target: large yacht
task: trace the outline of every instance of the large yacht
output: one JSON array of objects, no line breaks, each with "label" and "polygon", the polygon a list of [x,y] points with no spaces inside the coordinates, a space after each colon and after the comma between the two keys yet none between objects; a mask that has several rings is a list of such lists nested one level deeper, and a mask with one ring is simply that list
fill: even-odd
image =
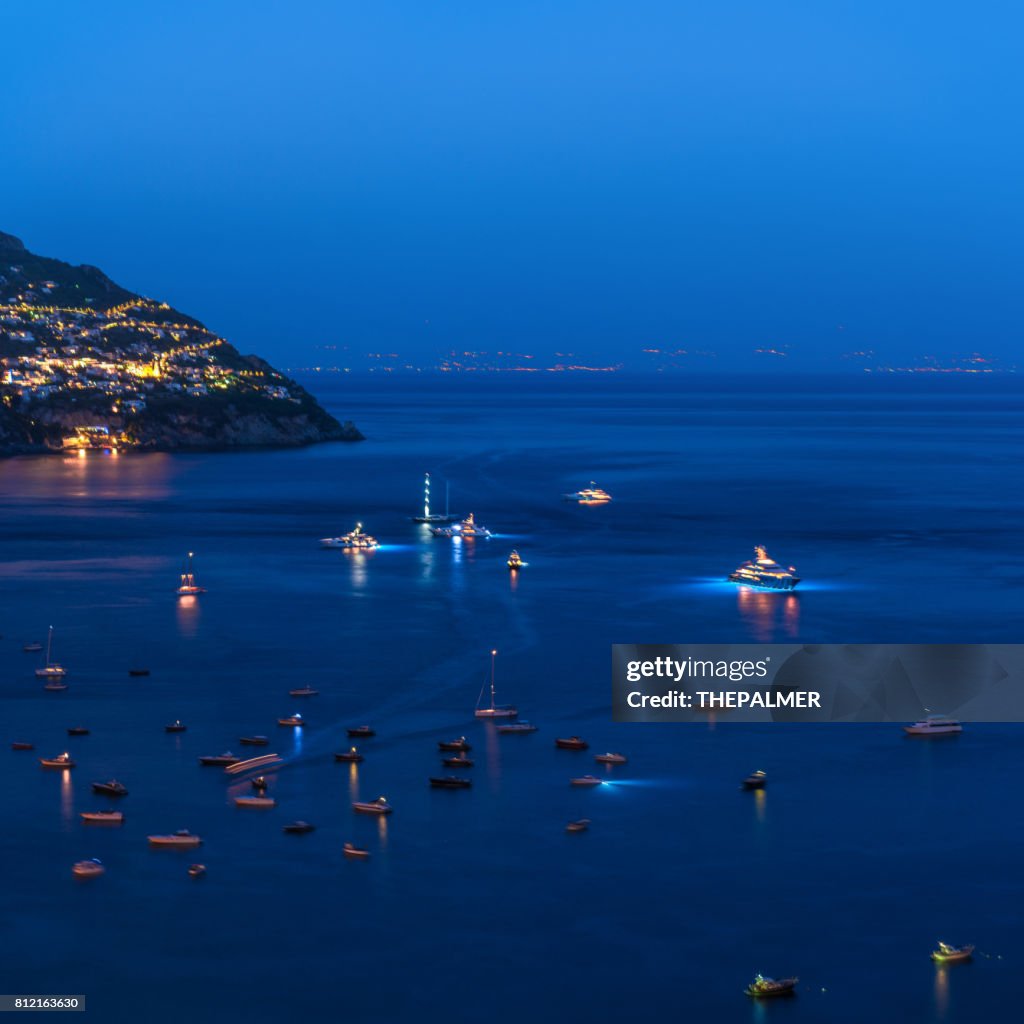
[{"label": "large yacht", "polygon": [[376,549],[380,543],[372,536],[364,532],[361,523],[357,523],[354,529],[345,535],[334,537],[322,538],[320,542],[323,548],[338,548],[348,550],[358,550],[362,551]]},{"label": "large yacht", "polygon": [[594,481],[590,481],[589,486],[578,491],[569,493],[563,495],[563,500],[570,501],[576,501],[583,504],[593,504],[606,503],[612,500],[610,494],[598,487]]},{"label": "large yacht", "polygon": [[744,585],[777,590],[793,590],[800,581],[793,566],[785,568],[769,557],[764,546],[756,546],[754,559],[745,562],[729,575],[728,580]]},{"label": "large yacht", "polygon": [[958,734],[962,732],[962,725],[958,720],[944,715],[932,714],[912,725],[904,726],[904,731],[909,735],[919,736],[946,735]]},{"label": "large yacht", "polygon": [[426,472],[424,486],[424,505],[422,514],[411,517],[413,522],[428,524],[444,524],[449,523],[458,518],[457,514],[449,513],[449,486],[446,481],[445,502],[445,513],[431,512],[431,489],[430,474]]},{"label": "large yacht", "polygon": [[443,537],[464,537],[468,538],[481,537],[488,538],[494,535],[489,529],[475,521],[474,514],[470,513],[467,518],[449,527],[432,527],[431,532],[434,536]]}]

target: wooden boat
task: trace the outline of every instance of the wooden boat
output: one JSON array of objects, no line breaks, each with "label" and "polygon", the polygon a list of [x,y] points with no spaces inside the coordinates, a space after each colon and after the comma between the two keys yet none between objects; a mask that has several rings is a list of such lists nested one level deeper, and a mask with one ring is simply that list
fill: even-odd
[{"label": "wooden boat", "polygon": [[72,872],[74,876],[81,878],[96,877],[105,873],[105,868],[100,860],[95,858],[76,862],[72,867]]},{"label": "wooden boat", "polygon": [[301,820],[289,823],[283,826],[282,831],[288,834],[303,834],[311,832],[315,830],[315,826],[305,821]]},{"label": "wooden boat", "polygon": [[376,734],[374,729],[367,725],[360,725],[362,726],[352,727],[347,729],[347,735],[351,738],[367,738],[374,737]]},{"label": "wooden boat", "polygon": [[187,727],[179,720],[176,720],[175,722],[165,725],[165,732],[170,733],[178,733],[186,731]]},{"label": "wooden boat", "polygon": [[126,796],[128,792],[127,788],[117,780],[110,780],[106,782],[93,782],[91,785],[92,790],[97,793],[109,796],[120,797]]},{"label": "wooden boat", "polygon": [[267,736],[259,735],[241,737],[239,741],[242,746],[264,746],[269,745],[269,739]]},{"label": "wooden boat", "polygon": [[458,789],[471,788],[472,782],[470,779],[453,776],[447,776],[443,777],[431,777],[429,781],[432,788]]},{"label": "wooden boat", "polygon": [[186,830],[179,830],[174,833],[149,835],[147,839],[149,844],[155,847],[178,848],[190,848],[199,846],[202,842],[201,838]]},{"label": "wooden boat", "polygon": [[503,734],[525,734],[537,731],[538,727],[526,720],[521,720],[516,722],[500,724],[496,726],[496,732]]},{"label": "wooden boat", "polygon": [[742,787],[747,790],[756,790],[763,789],[767,782],[767,776],[764,771],[758,770],[747,776],[742,783]]},{"label": "wooden boat", "polygon": [[932,960],[940,964],[961,963],[971,961],[975,949],[974,945],[966,945],[962,947],[955,947],[940,941],[937,949],[930,954]]},{"label": "wooden boat", "polygon": [[80,727],[71,727],[67,729],[67,736],[82,736],[89,735],[90,730],[88,728],[79,726]]},{"label": "wooden boat", "polygon": [[576,750],[588,750],[589,744],[578,736],[573,736],[566,738],[555,738],[555,747],[559,749]]},{"label": "wooden boat", "polygon": [[461,737],[455,740],[445,741],[439,741],[438,746],[439,750],[446,751],[467,752],[472,749],[465,737]]},{"label": "wooden boat", "polygon": [[353,859],[367,859],[371,856],[369,850],[356,846],[350,842],[346,842],[343,846],[343,852],[344,856]]},{"label": "wooden boat", "polygon": [[339,762],[356,763],[363,763],[364,757],[360,754],[354,745],[349,751],[343,752],[335,752],[334,757],[335,761]]},{"label": "wooden boat", "polygon": [[296,728],[304,726],[306,724],[301,715],[302,714],[295,714],[293,715],[284,717],[277,720],[279,726]]},{"label": "wooden boat", "polygon": [[123,813],[119,811],[109,810],[100,810],[98,811],[81,812],[80,816],[84,822],[92,823],[113,824],[122,824],[124,819]]},{"label": "wooden boat", "polygon": [[62,769],[70,769],[75,767],[75,762],[66,752],[55,757],[49,758],[39,758],[40,764],[43,768]]},{"label": "wooden boat", "polygon": [[205,766],[230,766],[238,763],[242,760],[229,751],[218,755],[205,755],[198,758],[199,764]]},{"label": "wooden boat", "polygon": [[766,998],[782,996],[788,996],[794,994],[795,987],[799,979],[794,977],[777,980],[757,974],[755,979],[745,990],[746,995],[756,998]]},{"label": "wooden boat", "polygon": [[268,809],[276,806],[276,801],[274,798],[262,795],[255,796],[242,796],[234,798],[234,802],[237,807],[247,808]]},{"label": "wooden boat", "polygon": [[580,820],[570,821],[566,827],[566,831],[572,833],[587,831],[590,823],[590,819],[578,819]]},{"label": "wooden boat", "polygon": [[198,878],[204,876],[207,870],[205,864],[197,863],[189,866],[188,871],[188,875],[193,878]]},{"label": "wooden boat", "polygon": [[574,786],[585,787],[590,787],[599,786],[604,784],[604,780],[592,775],[586,775],[579,777],[570,779],[570,784]]},{"label": "wooden boat", "polygon": [[619,753],[608,752],[604,754],[595,755],[594,760],[599,763],[615,765],[620,765],[628,762],[627,757]]},{"label": "wooden boat", "polygon": [[474,712],[476,718],[489,719],[514,718],[518,717],[518,708],[512,705],[496,705],[495,700],[496,695],[495,684],[495,668],[496,650],[491,650],[490,692],[490,705],[481,707],[480,702],[483,692],[483,686]]},{"label": "wooden boat", "polygon": [[393,808],[387,802],[385,797],[381,796],[375,801],[368,802],[364,801],[354,801],[352,804],[353,810],[359,813],[364,813],[380,815],[390,814]]},{"label": "wooden boat", "polygon": [[25,751],[34,749],[34,744],[26,741],[13,741],[10,748],[15,751]]},{"label": "wooden boat", "polygon": [[150,670],[147,668],[131,668],[127,671],[130,677],[145,677],[150,675]]},{"label": "wooden boat", "polygon": [[475,762],[471,759],[460,755],[442,759],[443,766],[456,768],[459,767],[472,767]]}]

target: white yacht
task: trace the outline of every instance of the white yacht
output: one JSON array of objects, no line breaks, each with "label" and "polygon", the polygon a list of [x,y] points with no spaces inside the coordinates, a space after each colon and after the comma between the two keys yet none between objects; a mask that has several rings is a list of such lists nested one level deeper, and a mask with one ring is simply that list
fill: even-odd
[{"label": "white yacht", "polygon": [[578,491],[569,493],[563,495],[563,500],[570,501],[574,501],[584,504],[602,504],[612,501],[610,494],[602,489],[597,487],[595,481],[590,481],[589,486]]},{"label": "white yacht", "polygon": [[904,731],[909,735],[919,736],[946,735],[958,734],[962,732],[962,725],[958,720],[944,715],[932,714],[912,725],[904,726]]},{"label": "white yacht", "polygon": [[45,679],[49,681],[60,680],[67,674],[67,670],[59,664],[52,661],[52,643],[53,627],[49,626],[46,648],[46,659],[44,667],[35,669],[35,675],[39,678]]},{"label": "white yacht", "polygon": [[379,546],[379,542],[373,537],[363,531],[362,523],[357,523],[354,529],[345,535],[334,537],[322,538],[320,542],[322,547],[327,548],[360,551],[374,550]]},{"label": "white yacht", "polygon": [[479,701],[482,696],[483,686],[475,711],[475,717],[486,719],[513,718],[517,717],[518,711],[516,707],[511,705],[496,705],[495,700],[496,693],[495,688],[495,666],[496,650],[491,650],[490,700],[490,705],[481,707]]},{"label": "white yacht", "polygon": [[151,835],[147,837],[149,844],[155,847],[198,847],[202,842],[201,838],[186,830],[180,830],[174,833]]},{"label": "white yacht", "polygon": [[432,527],[431,532],[434,536],[450,538],[460,537],[465,538],[489,538],[494,535],[488,528],[476,522],[472,512],[464,520],[449,527]]}]

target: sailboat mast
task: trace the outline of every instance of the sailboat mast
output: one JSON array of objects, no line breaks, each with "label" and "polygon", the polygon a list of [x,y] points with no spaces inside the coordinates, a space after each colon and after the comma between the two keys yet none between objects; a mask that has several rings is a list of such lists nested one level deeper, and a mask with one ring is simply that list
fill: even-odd
[{"label": "sailboat mast", "polygon": [[53,628],[51,624],[48,631],[48,635],[46,657],[46,666],[49,667],[51,659],[51,654],[52,636]]},{"label": "sailboat mast", "polygon": [[425,477],[424,504],[424,517],[429,519],[430,515],[430,474],[426,472]]},{"label": "sailboat mast", "polygon": [[491,710],[494,711],[496,706],[495,703],[495,664],[496,650],[492,650],[491,654],[492,658],[491,671],[491,683],[490,687],[491,693]]}]

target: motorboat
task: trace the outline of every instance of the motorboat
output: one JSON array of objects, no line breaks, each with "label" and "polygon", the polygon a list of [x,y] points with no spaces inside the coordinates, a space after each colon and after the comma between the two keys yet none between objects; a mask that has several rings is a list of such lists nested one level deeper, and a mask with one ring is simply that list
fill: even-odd
[{"label": "motorboat", "polygon": [[364,813],[380,815],[390,814],[392,810],[385,797],[381,796],[376,801],[354,801],[352,804],[353,810],[360,813]]},{"label": "motorboat", "polygon": [[[67,669],[52,660],[52,645],[53,627],[49,626],[46,648],[46,656],[44,666],[35,670],[36,677],[45,679],[51,682],[59,682],[67,673]],[[48,686],[47,689],[65,689],[67,686]]]},{"label": "motorboat", "polygon": [[69,727],[67,730],[67,736],[82,736],[89,735],[90,731],[88,728],[79,726],[77,727]]},{"label": "motorboat", "polygon": [[207,869],[205,865],[206,864],[197,863],[190,865],[187,872],[190,877],[195,878],[199,878],[205,876]]},{"label": "motorboat", "polygon": [[438,748],[442,751],[450,751],[467,752],[472,749],[465,737],[461,737],[455,740],[443,741],[438,741]]},{"label": "motorboat", "polygon": [[588,774],[583,776],[570,779],[571,786],[586,787],[591,787],[604,785],[604,779]]},{"label": "motorboat", "polygon": [[43,648],[42,642],[35,641],[33,642],[29,642],[24,644],[22,649],[24,652],[31,653],[41,652]]},{"label": "motorboat", "polygon": [[625,764],[629,761],[626,756],[619,753],[607,752],[607,753],[595,755],[594,762],[612,765],[618,765]]},{"label": "motorboat", "polygon": [[93,782],[91,785],[93,792],[107,796],[120,797],[128,795],[128,790],[123,784],[113,779],[106,782]]},{"label": "motorboat", "polygon": [[745,777],[742,783],[742,787],[747,790],[763,790],[767,782],[767,775],[763,770],[758,770]]},{"label": "motorboat", "polygon": [[793,590],[800,581],[793,566],[785,568],[769,557],[765,547],[760,545],[755,548],[755,557],[743,563],[728,576],[729,581],[752,587],[775,590]]},{"label": "motorboat", "polygon": [[196,582],[196,578],[193,567],[194,552],[188,552],[178,586],[176,592],[179,597],[193,597],[206,592],[206,588],[199,586]]},{"label": "motorboat", "polygon": [[413,522],[424,524],[446,524],[458,519],[458,515],[450,513],[449,506],[450,486],[446,481],[446,491],[445,510],[444,514],[431,511],[431,487],[430,474],[426,472],[424,484],[424,506],[422,515],[411,516]]},{"label": "motorboat", "polygon": [[477,538],[489,538],[494,535],[488,528],[476,522],[474,514],[470,513],[465,519],[450,526],[439,526],[431,528],[431,533],[436,537],[472,539]]},{"label": "motorboat", "polygon": [[289,697],[311,697],[319,694],[318,690],[308,685],[305,686],[289,690]]},{"label": "motorboat", "polygon": [[510,571],[514,572],[526,567],[528,563],[523,561],[517,550],[513,550],[510,554],[507,561],[507,565]]},{"label": "motorboat", "polygon": [[966,945],[959,948],[940,941],[937,949],[931,952],[930,958],[937,963],[946,964],[967,962],[971,960],[975,949],[974,945]]},{"label": "motorboat", "polygon": [[472,759],[459,755],[442,759],[443,766],[456,768],[461,767],[471,767],[475,764]]},{"label": "motorboat", "polygon": [[295,714],[277,719],[279,726],[296,728],[304,726],[306,724],[301,714]]},{"label": "motorboat", "polygon": [[588,749],[589,745],[587,742],[578,736],[573,736],[566,738],[555,738],[555,748],[562,749],[579,751]]},{"label": "motorboat", "polygon": [[962,732],[962,725],[958,720],[944,715],[932,714],[910,726],[903,726],[905,734],[915,736],[934,736],[958,734]]},{"label": "motorboat", "polygon": [[572,833],[587,831],[590,823],[590,819],[579,819],[574,821],[570,821],[567,825],[565,831]]},{"label": "motorboat", "polygon": [[756,998],[766,998],[793,995],[798,978],[794,977],[777,980],[757,974],[754,980],[745,990],[746,995]]},{"label": "motorboat", "polygon": [[94,858],[77,862],[72,867],[72,874],[76,877],[83,878],[96,877],[105,873],[105,867],[99,859]]},{"label": "motorboat", "polygon": [[57,756],[49,758],[39,758],[40,764],[43,768],[62,769],[69,769],[75,767],[75,763],[69,753],[65,752]]},{"label": "motorboat", "polygon": [[179,830],[173,833],[149,835],[146,839],[150,845],[155,847],[184,848],[198,847],[202,842],[201,838],[186,830]]},{"label": "motorboat", "polygon": [[26,741],[15,741],[11,743],[11,749],[15,751],[29,751],[34,749],[34,744]]},{"label": "motorboat", "polygon": [[359,753],[356,747],[352,746],[348,751],[340,752],[335,752],[334,757],[335,761],[339,762],[356,763],[362,763],[364,759],[363,755]]},{"label": "motorboat", "polygon": [[276,806],[276,800],[271,797],[260,795],[255,796],[240,796],[234,798],[234,802],[237,807],[245,808],[268,809]]},{"label": "motorboat", "polygon": [[269,739],[267,736],[259,735],[248,736],[240,737],[239,741],[240,745],[247,746],[264,746],[269,745]]},{"label": "motorboat", "polygon": [[205,755],[198,758],[199,764],[205,766],[230,766],[238,763],[241,759],[229,751],[217,755]]},{"label": "motorboat", "polygon": [[475,711],[475,717],[486,719],[515,718],[518,714],[518,709],[512,705],[496,705],[495,700],[496,695],[495,684],[495,662],[497,651],[492,649],[491,655],[490,690],[490,706],[480,707],[480,701],[483,691],[482,686]]},{"label": "motorboat", "polygon": [[521,720],[515,722],[498,724],[496,728],[497,732],[503,734],[523,734],[536,732],[539,727],[525,720]]},{"label": "motorboat", "polygon": [[122,824],[124,819],[123,813],[119,811],[109,810],[99,810],[97,811],[81,812],[80,816],[84,822],[92,823],[115,824]]},{"label": "motorboat", "polygon": [[176,720],[172,723],[165,725],[165,732],[170,733],[180,733],[187,730],[187,726],[183,724],[180,720]]},{"label": "motorboat", "polygon": [[288,834],[305,834],[315,830],[315,826],[305,821],[299,820],[287,824],[283,826],[282,831]]},{"label": "motorboat", "polygon": [[146,677],[150,675],[150,670],[147,668],[138,668],[130,668],[127,674],[131,677]]},{"label": "motorboat", "polygon": [[367,725],[347,728],[347,735],[351,738],[373,738],[376,734],[374,729]]},{"label": "motorboat", "polygon": [[322,538],[320,542],[322,547],[326,548],[359,551],[375,550],[380,543],[372,536],[364,532],[361,523],[357,523],[354,529],[347,534],[335,537]]},{"label": "motorboat", "polygon": [[472,787],[472,781],[467,778],[452,776],[447,776],[443,777],[431,777],[429,781],[431,788],[458,789],[463,789]]},{"label": "motorboat", "polygon": [[603,504],[612,501],[611,497],[606,491],[596,486],[595,481],[590,481],[588,486],[577,491],[563,494],[563,500],[577,502],[581,504]]},{"label": "motorboat", "polygon": [[350,842],[345,842],[343,846],[343,853],[345,857],[352,859],[368,859],[371,853],[366,848],[358,847]]}]

